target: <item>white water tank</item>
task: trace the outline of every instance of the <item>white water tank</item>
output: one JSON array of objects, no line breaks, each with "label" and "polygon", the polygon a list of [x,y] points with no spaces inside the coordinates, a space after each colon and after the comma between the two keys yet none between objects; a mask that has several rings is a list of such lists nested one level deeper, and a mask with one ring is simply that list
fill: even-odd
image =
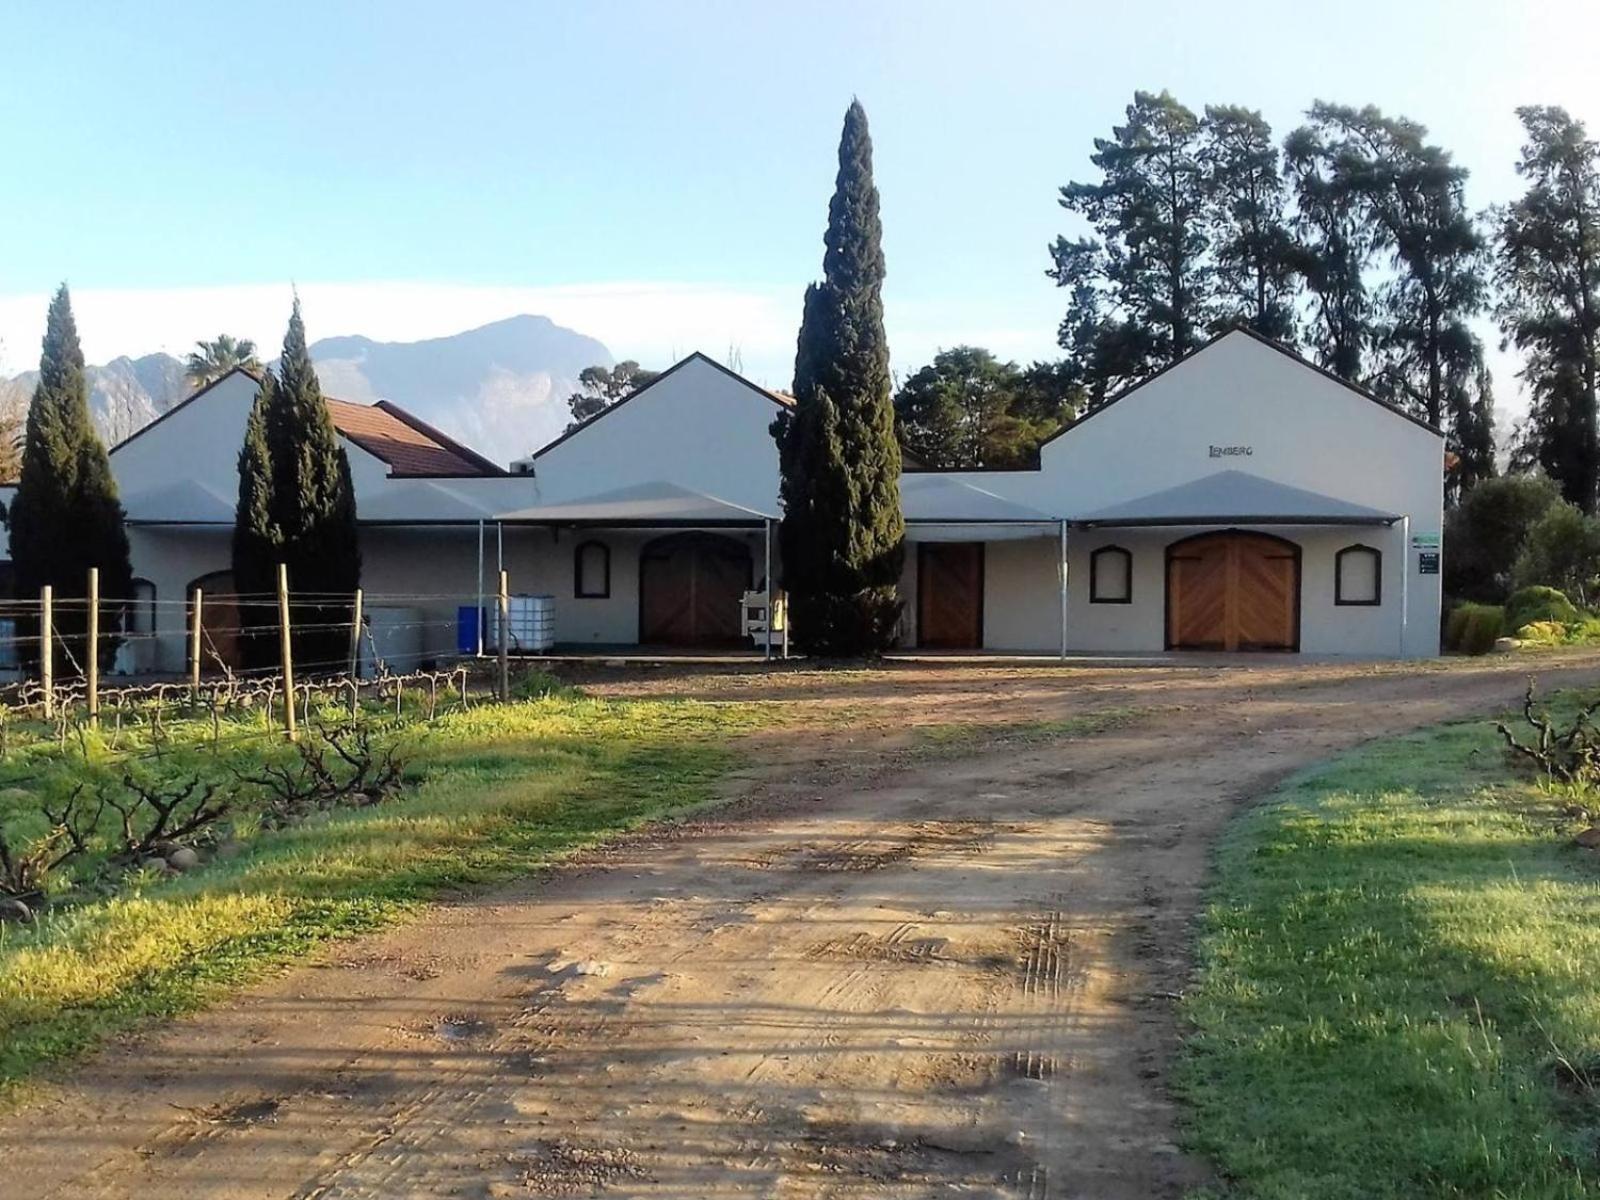
[{"label": "white water tank", "polygon": [[[516,594],[508,597],[509,616],[507,626],[509,653],[532,654],[549,652],[555,644],[555,596],[547,594]],[[490,654],[497,653],[500,644],[498,604],[491,604],[484,651]]]}]

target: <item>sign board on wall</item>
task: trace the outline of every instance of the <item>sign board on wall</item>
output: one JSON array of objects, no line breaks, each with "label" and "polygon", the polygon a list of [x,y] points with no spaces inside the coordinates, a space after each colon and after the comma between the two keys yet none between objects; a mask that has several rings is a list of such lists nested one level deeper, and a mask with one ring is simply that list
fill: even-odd
[{"label": "sign board on wall", "polygon": [[1440,555],[1438,551],[1423,551],[1418,554],[1418,574],[1423,575],[1436,575],[1440,573]]}]

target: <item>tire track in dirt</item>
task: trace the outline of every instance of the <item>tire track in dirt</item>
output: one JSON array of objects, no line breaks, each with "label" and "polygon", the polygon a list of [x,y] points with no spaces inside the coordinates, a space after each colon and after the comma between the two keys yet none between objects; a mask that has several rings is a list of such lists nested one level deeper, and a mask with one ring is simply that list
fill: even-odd
[{"label": "tire track in dirt", "polygon": [[[1213,686],[1212,702],[1073,741],[1001,745],[921,763],[898,747],[891,765],[864,755],[814,787],[801,765],[721,817],[630,838],[540,885],[442,907],[417,924],[335,952],[331,962],[260,986],[240,1001],[99,1055],[33,1109],[0,1122],[8,1182],[32,1196],[284,1197],[324,1200],[420,1195],[830,1198],[974,1195],[1035,1199],[1176,1197],[1207,1174],[1179,1151],[1161,1072],[1178,1036],[1168,996],[1180,991],[1211,839],[1238,802],[1262,792],[1292,769],[1371,736],[1514,702],[1522,671],[1502,669],[1332,676],[1306,686]],[[784,748],[794,764],[826,757],[828,734]]]}]

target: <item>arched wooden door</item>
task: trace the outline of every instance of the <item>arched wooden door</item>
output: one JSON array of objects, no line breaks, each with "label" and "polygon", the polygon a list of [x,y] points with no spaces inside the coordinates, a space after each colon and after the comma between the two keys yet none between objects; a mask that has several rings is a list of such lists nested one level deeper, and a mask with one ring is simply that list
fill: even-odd
[{"label": "arched wooden door", "polygon": [[730,537],[705,533],[681,533],[652,540],[641,549],[640,574],[639,641],[643,644],[702,647],[732,647],[741,639],[743,593],[752,587],[753,559],[749,546]]},{"label": "arched wooden door", "polygon": [[201,638],[201,662],[203,671],[213,672],[225,667],[236,670],[244,667],[244,657],[241,636],[242,617],[232,571],[219,571],[194,579],[186,589],[186,597],[192,601],[194,588],[202,589]]},{"label": "arched wooden door", "polygon": [[1231,530],[1199,535],[1173,543],[1167,549],[1166,645],[1170,649],[1242,650],[1297,650],[1299,645],[1300,549],[1294,543],[1269,535]]}]

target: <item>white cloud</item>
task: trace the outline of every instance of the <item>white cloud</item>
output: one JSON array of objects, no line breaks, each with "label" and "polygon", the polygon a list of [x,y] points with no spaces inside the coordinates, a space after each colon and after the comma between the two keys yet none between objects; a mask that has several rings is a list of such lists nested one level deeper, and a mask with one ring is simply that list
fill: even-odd
[{"label": "white cloud", "polygon": [[[791,368],[800,300],[796,288],[629,282],[547,287],[499,287],[412,282],[378,283],[300,283],[298,287],[311,339],[355,333],[391,342],[448,335],[520,313],[539,314],[604,342],[615,355],[662,366],[698,348],[720,360],[735,348],[750,374],[783,380]],[[224,332],[253,339],[269,356],[280,346],[291,299],[291,284],[157,289],[73,289],[73,305],[86,355],[91,362],[163,351],[181,356],[198,340]],[[0,294],[0,371],[9,374],[35,366],[49,298],[47,294]]]}]

